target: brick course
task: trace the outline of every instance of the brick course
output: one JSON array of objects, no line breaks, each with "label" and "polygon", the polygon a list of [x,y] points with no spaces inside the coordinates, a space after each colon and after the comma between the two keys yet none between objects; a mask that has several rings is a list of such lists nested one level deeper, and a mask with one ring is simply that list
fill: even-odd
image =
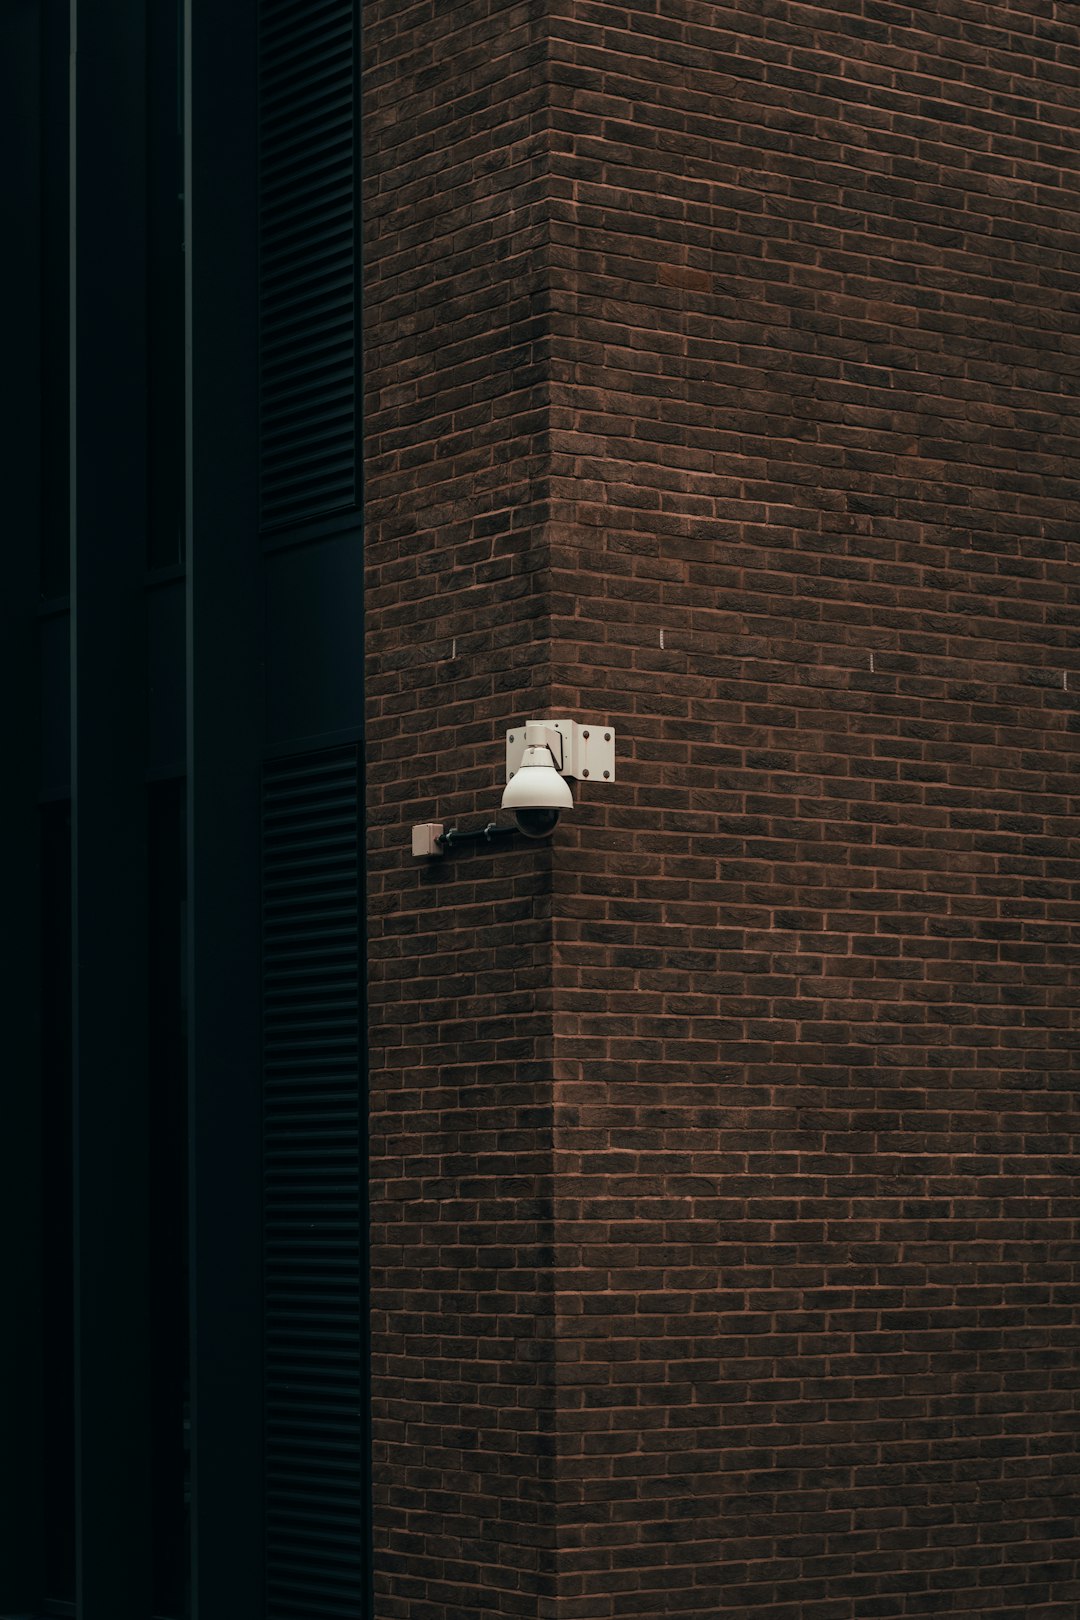
[{"label": "brick course", "polygon": [[[1063,4],[813,5],[470,0],[448,7],[366,6],[366,227],[375,1508],[379,1620],[514,1614],[584,1617],[739,1615],[778,1620],[960,1614],[992,1620],[1076,1620],[1076,1454],[1077,660],[1080,24]],[[579,793],[549,847],[465,852],[429,869],[408,856],[411,820],[484,820],[497,805],[504,726],[546,711],[616,724],[619,782]]]}]

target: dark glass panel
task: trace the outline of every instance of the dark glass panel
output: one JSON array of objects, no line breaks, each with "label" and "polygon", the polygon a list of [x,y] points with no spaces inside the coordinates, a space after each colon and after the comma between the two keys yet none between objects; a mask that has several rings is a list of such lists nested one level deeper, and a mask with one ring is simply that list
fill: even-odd
[{"label": "dark glass panel", "polygon": [[185,517],[185,373],[182,5],[150,0],[147,7],[148,95],[147,118],[148,423],[149,457],[148,565],[154,569],[183,562]]},{"label": "dark glass panel", "polygon": [[42,540],[40,558],[40,589],[46,599],[68,594],[70,573],[69,520],[69,388],[68,365],[69,301],[69,0],[42,0],[42,58],[41,248],[42,270],[41,381],[42,468]]},{"label": "dark glass panel", "polygon": [[190,1514],[190,1426],[188,1229],[186,913],[185,783],[171,780],[151,787],[149,800],[148,985],[149,990],[150,1256],[152,1547],[153,1613],[171,1620],[189,1614]]},{"label": "dark glass panel", "polygon": [[74,1337],[73,1196],[72,1173],[72,889],[70,805],[63,803],[47,806],[42,813],[41,873],[43,1177],[43,1225],[44,1401],[43,1426],[45,1559],[45,1594],[50,1608],[75,1602]]}]

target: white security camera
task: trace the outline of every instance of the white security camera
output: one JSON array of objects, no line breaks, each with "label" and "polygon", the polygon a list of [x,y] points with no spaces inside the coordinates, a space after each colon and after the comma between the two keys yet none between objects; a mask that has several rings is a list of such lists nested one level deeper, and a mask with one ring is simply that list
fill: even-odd
[{"label": "white security camera", "polygon": [[517,827],[526,837],[537,838],[548,836],[555,828],[561,809],[573,807],[573,798],[569,785],[559,771],[563,758],[563,739],[558,731],[550,730],[541,722],[529,722],[526,726],[526,744],[520,765],[512,775],[504,791],[501,802],[502,808],[513,811]]},{"label": "white security camera", "polygon": [[507,785],[502,798],[502,808],[513,811],[518,829],[528,837],[540,838],[551,834],[561,810],[573,807],[573,798],[566,778],[612,781],[615,773],[613,728],[564,720],[531,721],[507,733]]},{"label": "white security camera", "polygon": [[[559,719],[529,721],[506,734],[506,787],[501,800],[502,808],[513,812],[517,830],[533,840],[546,837],[553,831],[561,811],[573,807],[573,798],[567,779],[613,781],[615,776],[614,728]],[[442,857],[461,844],[482,842],[489,845],[514,835],[514,827],[491,822],[475,830],[446,829],[441,822],[425,822],[412,828],[412,854],[417,857]]]}]

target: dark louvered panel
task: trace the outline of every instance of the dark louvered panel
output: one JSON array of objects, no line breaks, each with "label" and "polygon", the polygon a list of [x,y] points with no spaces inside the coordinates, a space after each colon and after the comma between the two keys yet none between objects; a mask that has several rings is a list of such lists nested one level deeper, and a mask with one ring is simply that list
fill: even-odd
[{"label": "dark louvered panel", "polygon": [[363,1419],[362,1070],[359,787],[357,750],[351,748],[274,763],[265,773],[263,809],[264,1195],[267,1615],[272,1620],[359,1620],[365,1588],[364,1489],[366,1462]]},{"label": "dark louvered panel", "polygon": [[356,506],[358,498],[357,413],[357,110],[355,0],[263,0],[260,9],[260,520],[265,532],[293,528]]}]

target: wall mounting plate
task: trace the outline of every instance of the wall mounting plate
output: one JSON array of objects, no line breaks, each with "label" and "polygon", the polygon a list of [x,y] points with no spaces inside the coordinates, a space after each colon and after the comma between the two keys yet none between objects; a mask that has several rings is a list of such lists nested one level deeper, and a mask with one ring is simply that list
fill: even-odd
[{"label": "wall mounting plate", "polygon": [[[608,782],[615,780],[615,730],[609,725],[576,722],[571,719],[541,720],[540,725],[559,733],[563,740],[563,758],[554,762],[562,775],[583,781],[597,780]],[[506,780],[510,780],[520,767],[526,743],[526,726],[523,722],[506,733]]]}]

